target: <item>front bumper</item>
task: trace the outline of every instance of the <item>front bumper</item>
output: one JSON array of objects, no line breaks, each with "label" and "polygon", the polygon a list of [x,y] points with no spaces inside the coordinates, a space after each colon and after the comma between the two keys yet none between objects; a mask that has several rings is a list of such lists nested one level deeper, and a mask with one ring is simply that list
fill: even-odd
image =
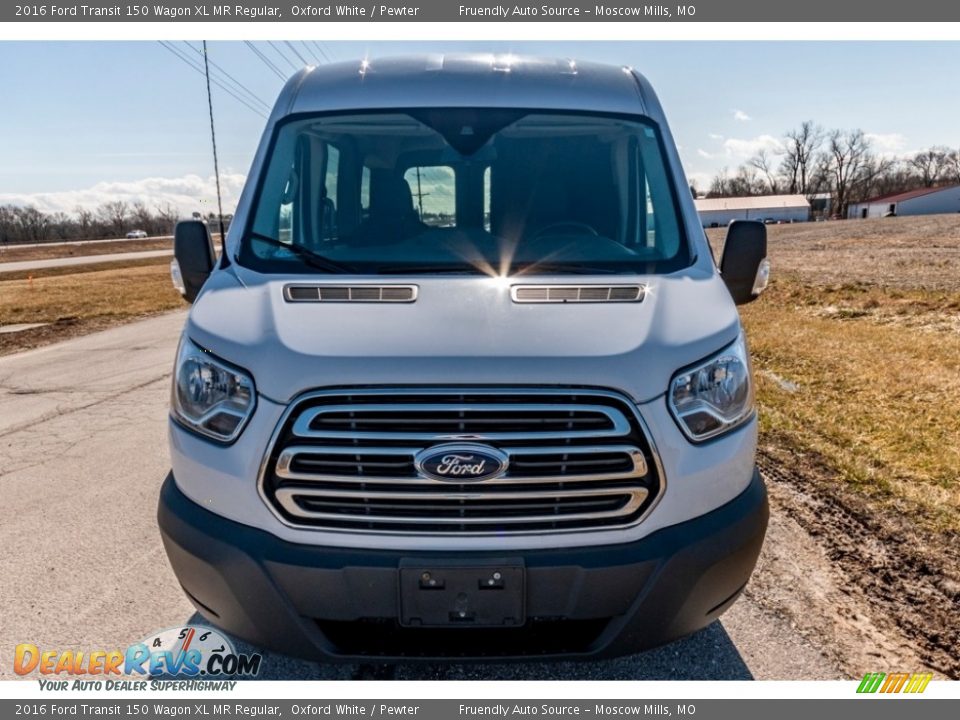
[{"label": "front bumper", "polygon": [[[709,624],[730,606],[750,578],[762,545],[768,518],[767,492],[756,470],[747,489],[728,503],[697,518],[658,530],[638,541],[620,545],[501,553],[380,551],[333,548],[291,543],[208,511],[185,496],[169,474],[161,490],[158,519],[165,548],[176,575],[192,603],[213,624],[256,645],[294,655],[323,661],[513,658],[602,658],[633,653],[687,635]],[[499,629],[482,628],[421,629],[399,627],[399,563],[412,560],[427,565],[452,559],[496,563],[514,559],[526,567],[526,624],[520,628]]]}]

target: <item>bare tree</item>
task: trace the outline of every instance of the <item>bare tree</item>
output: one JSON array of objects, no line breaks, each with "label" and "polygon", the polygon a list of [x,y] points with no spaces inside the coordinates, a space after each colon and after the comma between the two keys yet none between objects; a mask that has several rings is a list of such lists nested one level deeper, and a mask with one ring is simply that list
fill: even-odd
[{"label": "bare tree", "polygon": [[813,185],[818,153],[824,141],[824,130],[811,120],[806,120],[798,128],[785,132],[783,159],[781,163],[781,171],[785,177],[788,193],[793,194],[803,194],[808,196],[816,192]]},{"label": "bare tree", "polygon": [[99,206],[97,210],[97,214],[112,230],[118,237],[123,235],[129,214],[129,206],[125,202],[117,200],[105,203]]},{"label": "bare tree", "polygon": [[897,160],[889,160],[881,173],[875,176],[871,184],[870,192],[875,195],[885,195],[903,192],[910,189],[914,189],[917,185],[917,178],[908,162]]},{"label": "bare tree", "polygon": [[711,183],[706,196],[710,198],[725,197],[730,196],[729,187],[728,169],[724,167],[711,179]]},{"label": "bare tree", "polygon": [[847,131],[835,130],[830,133],[827,144],[827,166],[834,195],[834,209],[842,217],[846,217],[850,202],[864,198],[873,180],[889,168],[893,161],[875,157],[871,151],[871,144],[861,129]]},{"label": "bare tree", "polygon": [[14,208],[13,215],[15,226],[19,231],[20,236],[23,240],[31,242],[41,242],[47,239],[51,221],[49,216],[32,206]]},{"label": "bare tree", "polygon": [[75,211],[76,220],[78,231],[78,238],[85,239],[92,235],[94,220],[94,215],[91,211],[80,206],[76,206]]},{"label": "bare tree", "polygon": [[130,217],[137,229],[141,229],[153,235],[154,230],[153,226],[155,219],[150,211],[143,202],[138,201],[134,202],[130,213]]},{"label": "bare tree", "polygon": [[948,154],[947,161],[947,174],[951,183],[960,184],[960,150],[953,150]]},{"label": "bare tree", "polygon": [[14,210],[13,206],[7,205],[5,206],[0,206],[0,242],[5,244],[14,239],[15,235],[14,226],[15,226],[14,215]]},{"label": "bare tree", "polygon": [[746,165],[742,165],[737,169],[737,173],[730,179],[730,189],[731,195],[736,197],[762,195],[764,192],[765,186],[764,182],[758,175],[754,168]]},{"label": "bare tree", "polygon": [[64,240],[69,239],[74,226],[69,216],[65,213],[61,211],[57,211],[49,217],[51,228],[57,239]]},{"label": "bare tree", "polygon": [[950,163],[950,149],[943,147],[933,147],[915,154],[908,162],[910,166],[915,170],[919,177],[923,187],[927,188],[935,186],[948,171]]},{"label": "bare tree", "polygon": [[770,194],[776,195],[780,193],[779,180],[771,158],[766,149],[761,149],[755,156],[748,161],[748,165],[760,172],[766,182]]},{"label": "bare tree", "polygon": [[159,224],[159,232],[162,234],[173,233],[174,227],[181,216],[180,211],[168,202],[161,206],[157,206],[155,210],[156,214],[156,218]]}]

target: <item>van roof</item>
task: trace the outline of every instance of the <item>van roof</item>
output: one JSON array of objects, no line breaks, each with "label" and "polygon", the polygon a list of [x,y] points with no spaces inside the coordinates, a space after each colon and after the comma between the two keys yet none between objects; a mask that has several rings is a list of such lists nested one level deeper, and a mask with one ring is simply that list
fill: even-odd
[{"label": "van roof", "polygon": [[649,115],[649,103],[644,103],[645,80],[629,68],[565,59],[550,59],[488,54],[430,54],[333,63],[305,69],[291,80],[292,92],[286,107],[277,106],[283,116],[290,113],[425,107],[502,107],[590,111]]}]

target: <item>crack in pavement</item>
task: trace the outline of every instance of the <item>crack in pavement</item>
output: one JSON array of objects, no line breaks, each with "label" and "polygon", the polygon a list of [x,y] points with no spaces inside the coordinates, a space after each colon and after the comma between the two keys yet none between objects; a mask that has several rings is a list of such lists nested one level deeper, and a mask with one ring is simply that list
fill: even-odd
[{"label": "crack in pavement", "polygon": [[161,374],[135,385],[127,387],[119,391],[108,394],[89,403],[64,409],[58,409],[51,413],[46,413],[28,422],[10,427],[0,432],[0,439],[15,433],[32,428],[48,421],[73,414],[119,398],[125,395],[162,381],[167,381],[169,377],[169,369]]}]

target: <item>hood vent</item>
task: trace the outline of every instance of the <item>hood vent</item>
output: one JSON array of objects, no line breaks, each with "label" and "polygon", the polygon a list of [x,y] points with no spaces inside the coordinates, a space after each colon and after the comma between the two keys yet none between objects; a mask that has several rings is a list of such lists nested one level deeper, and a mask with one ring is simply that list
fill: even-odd
[{"label": "hood vent", "polygon": [[313,285],[299,284],[284,286],[284,298],[289,302],[358,302],[381,303],[406,303],[415,302],[417,295],[417,285],[335,285],[317,284]]},{"label": "hood vent", "polygon": [[511,289],[513,301],[519,303],[592,303],[615,302],[641,302],[645,295],[645,285],[618,285],[614,286],[600,285],[514,285]]}]

